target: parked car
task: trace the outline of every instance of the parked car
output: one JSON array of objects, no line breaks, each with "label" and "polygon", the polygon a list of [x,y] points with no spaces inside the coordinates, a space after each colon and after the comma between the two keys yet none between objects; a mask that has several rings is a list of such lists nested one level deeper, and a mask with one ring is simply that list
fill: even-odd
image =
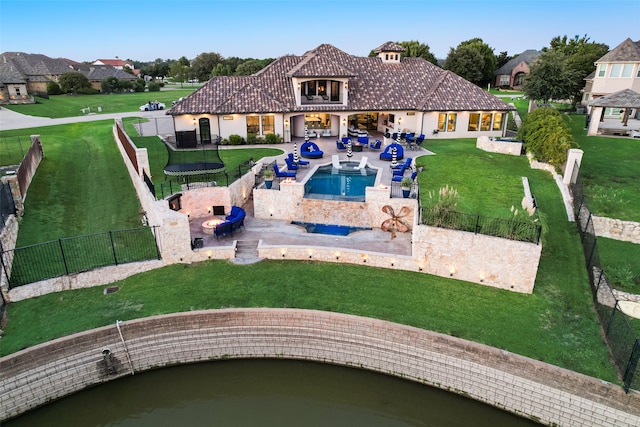
[{"label": "parked car", "polygon": [[165,104],[157,101],[149,101],[149,102],[139,107],[140,112],[141,111],[149,111],[162,110],[166,108]]},{"label": "parked car", "polygon": [[172,101],[172,106],[174,106],[178,103],[182,101],[185,98],[183,97],[179,98],[178,100]]}]

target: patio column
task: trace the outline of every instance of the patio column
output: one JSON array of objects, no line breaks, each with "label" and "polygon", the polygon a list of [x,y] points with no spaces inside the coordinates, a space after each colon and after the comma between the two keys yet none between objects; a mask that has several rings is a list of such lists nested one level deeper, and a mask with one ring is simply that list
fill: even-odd
[{"label": "patio column", "polygon": [[597,133],[601,119],[603,111],[603,107],[592,107],[590,116],[590,120],[588,129],[587,134],[589,136],[593,136],[597,135]]}]

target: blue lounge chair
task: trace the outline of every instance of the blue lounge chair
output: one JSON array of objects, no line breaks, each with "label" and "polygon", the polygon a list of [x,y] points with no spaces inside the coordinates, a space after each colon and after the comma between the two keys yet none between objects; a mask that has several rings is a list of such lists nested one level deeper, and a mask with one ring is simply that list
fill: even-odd
[{"label": "blue lounge chair", "polygon": [[341,140],[336,140],[336,142],[337,150],[342,151],[346,150],[347,148],[344,142],[340,141]]},{"label": "blue lounge chair", "polygon": [[400,168],[394,169],[393,170],[392,176],[394,177],[398,176],[400,177],[404,176],[404,174],[407,168],[407,166],[406,164],[402,164]]},{"label": "blue lounge chair", "polygon": [[294,161],[293,153],[289,153],[287,157],[295,164],[296,164],[299,166],[308,167],[310,163],[309,161],[306,161],[299,158],[297,162]]},{"label": "blue lounge chair", "polygon": [[411,156],[410,158],[409,156],[405,161],[405,162],[401,164],[397,164],[394,169],[398,169],[404,166],[406,167],[410,167],[412,160]]},{"label": "blue lounge chair", "polygon": [[369,148],[373,150],[380,150],[381,148],[382,141],[380,140],[375,140],[375,141],[370,143]]},{"label": "blue lounge chair", "polygon": [[[401,182],[404,177],[402,175],[392,176],[392,181],[397,182]],[[415,181],[415,179],[417,176],[418,171],[413,171],[410,177],[412,181]]]},{"label": "blue lounge chair", "polygon": [[395,147],[396,149],[396,160],[402,160],[404,157],[404,150],[402,146],[400,144],[396,143],[391,143],[393,144],[388,145],[383,152],[381,152],[379,156],[380,160],[391,161],[392,159],[392,148]]},{"label": "blue lounge chair", "polygon": [[322,158],[324,153],[319,149],[318,145],[311,141],[306,141],[301,145],[300,150],[300,154],[302,157],[315,159],[318,158]]},{"label": "blue lounge chair", "polygon": [[296,172],[290,172],[280,171],[279,167],[278,167],[277,163],[274,163],[273,167],[276,177],[281,178],[295,178],[296,176]]},{"label": "blue lounge chair", "polygon": [[289,171],[297,171],[299,168],[300,167],[296,164],[294,162],[292,158],[286,157],[285,160],[285,162]]},{"label": "blue lounge chair", "polygon": [[215,226],[214,231],[214,235],[216,238],[216,240],[220,237],[227,235],[232,234],[233,230],[232,228],[233,226],[232,222],[228,221],[225,221]]}]

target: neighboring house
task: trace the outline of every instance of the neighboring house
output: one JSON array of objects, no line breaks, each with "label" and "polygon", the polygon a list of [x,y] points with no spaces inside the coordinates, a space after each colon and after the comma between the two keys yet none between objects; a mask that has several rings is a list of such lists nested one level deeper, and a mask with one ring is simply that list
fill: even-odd
[{"label": "neighboring house", "polygon": [[28,54],[21,52],[5,52],[0,55],[0,103],[34,103],[33,96],[47,96],[47,83],[52,82],[58,82],[61,75],[70,72],[81,72],[88,78],[94,88],[100,90],[102,80],[107,77],[114,76],[120,79],[136,80],[135,76],[108,65],[91,65],[79,63],[68,59],[58,58],[51,58],[41,54]]},{"label": "neighboring house", "polygon": [[185,132],[197,131],[201,142],[210,142],[212,133],[226,139],[230,134],[263,136],[271,133],[281,135],[287,143],[293,137],[304,137],[305,127],[317,135],[339,137],[359,131],[387,132],[408,131],[425,134],[429,138],[453,138],[487,136],[502,136],[506,129],[507,113],[515,108],[470,82],[421,58],[400,57],[404,47],[390,41],[376,49],[377,57],[359,57],[350,55],[329,44],[323,44],[301,56],[287,55],[279,58],[253,76],[216,76],[166,112],[173,117],[177,139]]},{"label": "neighboring house", "polygon": [[506,86],[517,89],[522,87],[525,77],[530,73],[530,64],[540,56],[541,52],[536,50],[527,50],[510,60],[495,72],[495,87],[502,87]]},{"label": "neighboring house", "polygon": [[[595,62],[596,70],[593,75],[587,76],[582,102],[583,105],[588,105],[591,100],[602,96],[607,95],[627,89],[640,93],[640,41],[632,41],[629,37],[620,44]],[[613,109],[606,109],[605,115],[611,116],[616,114]]]},{"label": "neighboring house", "polygon": [[113,67],[119,70],[123,70],[126,68],[130,69],[136,76],[140,74],[140,70],[136,69],[134,64],[132,62],[123,60],[117,58],[115,59],[99,59],[93,62],[92,65],[108,65]]}]

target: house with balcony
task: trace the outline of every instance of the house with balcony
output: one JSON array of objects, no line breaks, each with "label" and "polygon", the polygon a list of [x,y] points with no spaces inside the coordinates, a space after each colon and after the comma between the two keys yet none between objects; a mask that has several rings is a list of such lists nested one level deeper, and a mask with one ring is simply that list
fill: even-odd
[{"label": "house with balcony", "polygon": [[233,134],[243,136],[254,135],[259,138],[271,133],[281,135],[286,143],[297,137],[304,137],[305,127],[313,136],[336,138],[356,133],[413,132],[439,138],[454,138],[488,136],[503,136],[506,129],[507,113],[515,108],[470,82],[421,58],[402,57],[403,47],[396,43],[388,42],[375,49],[376,57],[360,57],[351,55],[329,44],[323,44],[299,56],[291,55],[282,56],[256,74],[249,76],[216,76],[167,111],[173,118],[177,140],[186,133],[195,133],[200,142],[210,142],[214,134],[226,139]]},{"label": "house with balcony", "polygon": [[595,62],[596,71],[585,79],[585,87],[582,102],[588,108],[590,117],[589,135],[615,133],[630,134],[634,130],[640,130],[640,57],[640,41],[633,41],[628,38]]}]

